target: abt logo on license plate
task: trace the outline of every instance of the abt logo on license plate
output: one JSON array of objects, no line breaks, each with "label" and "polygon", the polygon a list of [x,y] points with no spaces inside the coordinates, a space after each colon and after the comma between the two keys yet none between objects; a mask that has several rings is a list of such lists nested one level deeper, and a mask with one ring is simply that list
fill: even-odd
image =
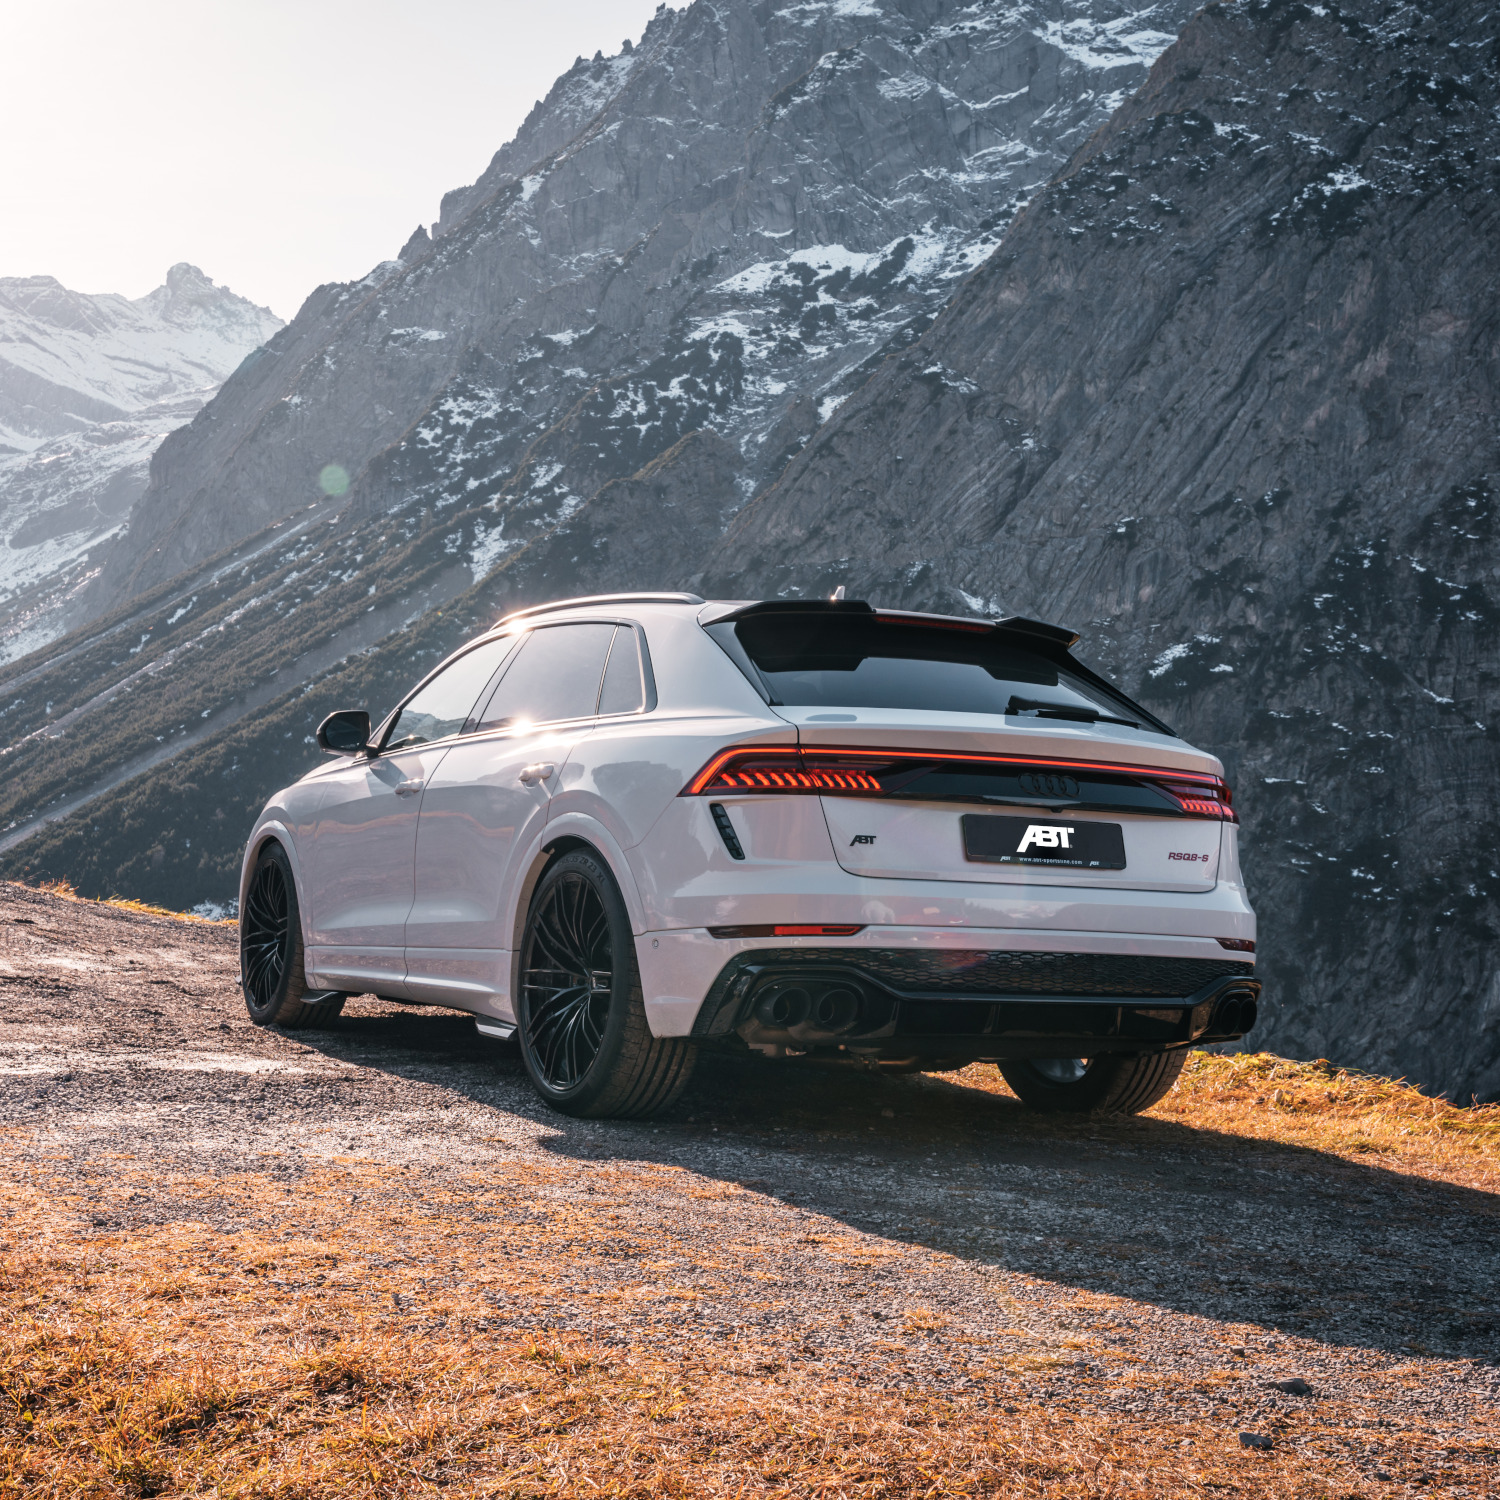
[{"label": "abt logo on license plate", "polygon": [[1119,824],[971,814],[961,817],[965,856],[970,861],[1010,864],[1033,864],[1089,869],[1125,869],[1126,863],[1122,829]]}]

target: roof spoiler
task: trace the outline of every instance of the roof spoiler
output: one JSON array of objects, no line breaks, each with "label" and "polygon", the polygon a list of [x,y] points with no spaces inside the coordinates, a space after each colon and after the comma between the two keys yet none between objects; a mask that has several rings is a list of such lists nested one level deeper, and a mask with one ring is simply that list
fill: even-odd
[{"label": "roof spoiler", "polygon": [[1069,650],[1080,638],[1080,633],[1071,629],[1019,616],[1011,616],[996,620],[951,616],[925,612],[879,609],[862,600],[790,599],[737,604],[705,611],[699,616],[701,624],[707,624],[773,614],[818,613],[873,616],[920,625],[968,630],[1002,631],[1024,635]]}]

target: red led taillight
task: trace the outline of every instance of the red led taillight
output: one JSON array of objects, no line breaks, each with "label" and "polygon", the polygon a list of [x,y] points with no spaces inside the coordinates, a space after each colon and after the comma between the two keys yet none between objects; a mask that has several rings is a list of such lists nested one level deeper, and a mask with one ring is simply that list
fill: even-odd
[{"label": "red led taillight", "polygon": [[[1171,799],[1170,805],[1186,816],[1237,822],[1228,785],[1214,774],[1189,772],[1162,772],[1162,768],[1113,762],[1058,759],[975,752],[884,749],[842,746],[803,750],[793,745],[724,750],[714,757],[682,790],[684,796],[791,794],[870,796],[897,795],[910,779],[905,773],[914,768],[974,768],[1077,777],[1099,772],[1108,782],[1127,776],[1137,785],[1146,782]],[[881,775],[892,782],[889,793]]]},{"label": "red led taillight", "polygon": [[867,772],[836,767],[798,767],[749,763],[725,769],[706,790],[713,791],[840,792],[881,792],[879,780]]},{"label": "red led taillight", "polygon": [[881,782],[869,769],[845,763],[844,756],[804,752],[789,747],[782,749],[724,752],[708,764],[685,788],[685,795],[709,795],[723,793],[833,794],[878,795],[882,790]]},{"label": "red led taillight", "polygon": [[1217,819],[1237,823],[1238,818],[1231,805],[1231,791],[1227,784],[1214,777],[1203,782],[1156,781],[1157,787],[1172,797],[1186,814],[1193,817]]}]

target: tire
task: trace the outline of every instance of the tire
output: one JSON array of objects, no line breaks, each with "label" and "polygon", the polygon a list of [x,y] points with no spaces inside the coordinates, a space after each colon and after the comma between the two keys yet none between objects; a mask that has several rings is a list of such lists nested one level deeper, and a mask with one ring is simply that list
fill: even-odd
[{"label": "tire", "polygon": [[328,1025],[341,1013],[346,996],[336,992],[308,992],[305,980],[302,928],[294,878],[287,855],[279,843],[269,842],[261,849],[240,918],[241,982],[248,1012],[254,1024],[297,1029]]},{"label": "tire", "polygon": [[533,1085],[545,1102],[562,1113],[584,1118],[646,1118],[667,1109],[685,1089],[696,1058],[696,1047],[684,1038],[653,1038],[647,1023],[633,937],[623,898],[602,859],[590,850],[575,850],[560,857],[545,871],[534,893],[522,940],[516,1009],[522,1056]]},{"label": "tire", "polygon": [[[1134,1114],[1150,1107],[1164,1097],[1176,1083],[1187,1057],[1185,1048],[1168,1052],[1130,1056],[1105,1056],[1089,1060],[1014,1060],[997,1064],[1005,1081],[1027,1107],[1036,1111],[1062,1113]],[[1077,1076],[1066,1077],[1070,1061]]]}]

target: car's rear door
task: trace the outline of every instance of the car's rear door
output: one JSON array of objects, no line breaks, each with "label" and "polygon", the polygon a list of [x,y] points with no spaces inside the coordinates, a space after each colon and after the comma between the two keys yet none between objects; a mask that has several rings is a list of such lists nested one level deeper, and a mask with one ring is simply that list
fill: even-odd
[{"label": "car's rear door", "polygon": [[515,862],[542,823],[573,745],[593,727],[604,669],[617,626],[611,622],[562,622],[530,630],[471,723],[426,784],[416,835],[414,897],[405,927],[407,983],[414,998],[446,999],[488,1010],[507,996],[511,936],[503,920]]},{"label": "car's rear door", "polygon": [[1033,622],[991,623],[874,610],[863,604],[821,605],[790,602],[749,606],[709,629],[757,677],[776,712],[798,728],[803,784],[823,790],[822,804],[838,860],[849,872],[875,878],[964,881],[995,885],[1128,887],[1172,891],[1208,891],[1216,882],[1223,821],[1232,817],[1217,761],[1193,749],[1068,653],[1071,632]]},{"label": "car's rear door", "polygon": [[1211,762],[1193,752],[1164,754],[1165,747],[1133,732],[983,724],[983,716],[920,715],[889,710],[846,712],[852,722],[834,723],[816,708],[783,708],[778,711],[798,724],[800,742],[810,750],[879,747],[909,756],[899,773],[912,777],[895,797],[827,796],[821,800],[837,859],[851,873],[878,878],[955,880],[1008,886],[1089,886],[1187,892],[1211,890],[1217,880],[1222,824],[1219,819],[1164,815],[1172,799],[1139,786],[1153,769],[1171,786],[1176,760],[1182,775],[1203,775]]}]

